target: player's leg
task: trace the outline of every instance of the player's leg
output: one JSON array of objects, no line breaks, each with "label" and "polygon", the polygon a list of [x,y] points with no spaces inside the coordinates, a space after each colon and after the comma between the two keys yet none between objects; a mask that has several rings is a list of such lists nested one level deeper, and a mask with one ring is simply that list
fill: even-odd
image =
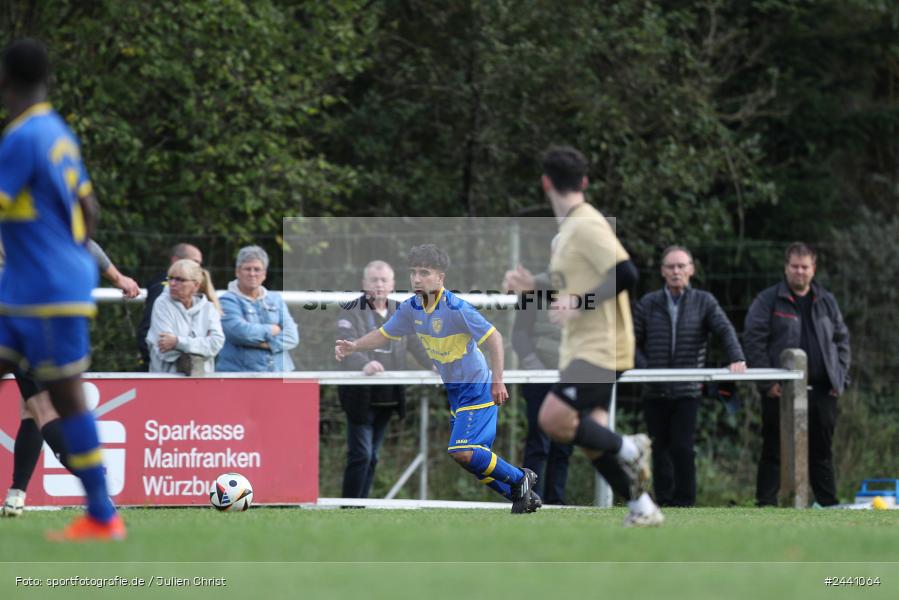
[{"label": "player's leg", "polygon": [[455,410],[450,442],[448,449],[452,458],[465,469],[472,473],[487,485],[513,502],[512,512],[516,514],[536,511],[542,504],[538,494],[532,490],[538,478],[533,471],[513,466],[492,450],[496,435],[498,408],[493,402],[487,387],[476,397],[463,399]]},{"label": "player's leg", "polygon": [[85,489],[87,513],[62,531],[50,535],[54,540],[123,539],[125,535],[124,525],[108,494],[97,427],[92,413],[87,410],[80,375],[89,363],[89,347],[88,320],[83,317],[57,317],[52,318],[27,318],[19,320],[20,336],[28,336],[27,355],[30,364],[35,365],[34,375],[49,393],[53,406],[60,416],[70,468],[81,481]]},{"label": "player's leg", "polygon": [[[33,471],[34,464],[28,472],[26,460],[20,463],[14,459],[13,478],[12,485],[7,494],[2,511],[2,515],[10,517],[21,515],[25,505],[25,489]],[[18,350],[18,340],[14,329],[11,325],[9,317],[0,316],[0,376],[17,371],[23,357]],[[41,443],[39,434],[33,421],[28,418],[27,422],[23,417],[20,422],[14,449],[21,445],[27,455],[33,453],[33,448],[27,448],[28,445],[36,446],[39,453]],[[30,391],[27,387],[23,390],[20,383],[20,391],[25,394]]]}]

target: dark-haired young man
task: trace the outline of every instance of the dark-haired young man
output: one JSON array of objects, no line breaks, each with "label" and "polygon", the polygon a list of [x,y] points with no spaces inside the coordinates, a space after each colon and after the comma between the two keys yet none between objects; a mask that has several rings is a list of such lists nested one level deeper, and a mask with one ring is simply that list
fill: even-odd
[{"label": "dark-haired young man", "polygon": [[[647,435],[621,436],[608,428],[608,412],[615,383],[620,373],[634,366],[634,334],[627,289],[637,280],[637,271],[606,218],[585,200],[588,163],[581,153],[567,145],[549,148],[543,158],[542,187],[559,224],[559,242],[550,264],[550,286],[560,295],[550,308],[550,320],[563,325],[559,364],[560,379],[546,396],[538,417],[540,426],[557,443],[573,443],[580,448],[615,492],[626,500],[630,510],[624,522],[624,526],[658,526],[665,520],[646,490],[650,476],[651,443]],[[506,273],[505,287],[518,291],[534,289],[534,278],[525,269]]]},{"label": "dark-haired young man", "polygon": [[[761,292],[752,303],[746,316],[744,331],[744,348],[748,364],[752,368],[780,367],[780,355],[786,348],[800,348],[806,353],[808,362],[808,459],[810,482],[817,502],[824,507],[838,504],[832,455],[832,442],[837,416],[837,400],[847,386],[851,354],[848,331],[834,296],[813,280],[816,273],[816,253],[804,243],[796,242],[787,247],[785,254],[784,280]],[[758,506],[776,506],[780,482],[780,448],[779,405],[782,391],[780,383],[765,382],[759,386],[762,396],[762,449],[758,467],[756,498]]]},{"label": "dark-haired young man", "polygon": [[108,540],[125,538],[125,526],[108,496],[97,429],[92,413],[86,409],[80,376],[89,363],[88,318],[97,312],[91,294],[97,282],[96,264],[84,246],[97,215],[96,201],[81,157],[78,140],[46,100],[50,61],[42,44],[28,39],[14,42],[4,50],[0,64],[0,95],[12,119],[5,129],[0,146],[0,228],[8,262],[0,280],[0,372],[5,373],[26,362],[47,391],[61,419],[70,467],[83,483],[87,498],[87,513],[50,538],[56,540]]},{"label": "dark-haired young man", "polygon": [[[528,469],[521,469],[508,463],[491,450],[495,439],[498,409],[509,397],[503,381],[504,356],[501,335],[474,307],[444,288],[445,274],[450,265],[449,255],[431,243],[411,248],[408,257],[411,284],[415,295],[401,303],[391,318],[381,327],[354,341],[336,340],[335,357],[340,361],[358,351],[373,350],[384,346],[391,340],[399,340],[408,335],[417,335],[445,384],[450,406],[452,431],[447,451],[457,463],[495,491],[512,501],[512,514],[535,512],[543,504],[533,488],[537,480],[536,474]],[[490,354],[490,369],[479,348],[485,344]]]}]

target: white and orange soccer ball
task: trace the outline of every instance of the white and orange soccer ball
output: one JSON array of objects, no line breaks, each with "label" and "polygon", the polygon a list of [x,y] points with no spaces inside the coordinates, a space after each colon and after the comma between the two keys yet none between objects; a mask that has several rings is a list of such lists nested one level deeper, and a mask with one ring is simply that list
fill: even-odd
[{"label": "white and orange soccer ball", "polygon": [[226,473],[217,477],[210,495],[210,501],[213,507],[220,511],[237,512],[245,511],[251,506],[253,495],[253,490],[247,478],[237,473]]}]

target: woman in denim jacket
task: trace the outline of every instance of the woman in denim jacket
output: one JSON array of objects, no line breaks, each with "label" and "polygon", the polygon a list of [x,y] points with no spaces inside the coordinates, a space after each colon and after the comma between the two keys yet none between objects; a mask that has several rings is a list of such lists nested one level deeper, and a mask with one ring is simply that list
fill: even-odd
[{"label": "woman in denim jacket", "polygon": [[295,366],[288,352],[299,344],[298,328],[287,309],[286,304],[280,294],[270,292],[261,284],[265,281],[269,260],[267,253],[259,246],[247,246],[239,251],[236,262],[236,279],[229,283],[228,290],[220,299],[223,312],[222,325],[225,335],[225,345],[218,357],[216,370],[223,372],[272,372],[293,371]]}]

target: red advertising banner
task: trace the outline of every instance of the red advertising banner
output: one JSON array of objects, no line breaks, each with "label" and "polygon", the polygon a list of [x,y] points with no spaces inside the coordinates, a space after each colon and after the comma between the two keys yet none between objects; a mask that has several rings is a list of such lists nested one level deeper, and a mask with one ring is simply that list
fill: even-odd
[{"label": "red advertising banner", "polygon": [[[101,440],[110,494],[118,505],[207,505],[212,482],[220,473],[237,472],[248,478],[254,489],[254,504],[286,504],[315,502],[318,496],[319,408],[319,387],[318,382],[275,379],[189,378],[155,379],[141,378],[87,379],[83,383],[89,407],[94,411]],[[45,444],[27,492],[27,506],[81,504],[83,494],[79,480],[65,470]],[[4,492],[12,479],[13,443],[20,421],[18,388],[13,380],[4,380],[0,387],[0,487]]]}]

